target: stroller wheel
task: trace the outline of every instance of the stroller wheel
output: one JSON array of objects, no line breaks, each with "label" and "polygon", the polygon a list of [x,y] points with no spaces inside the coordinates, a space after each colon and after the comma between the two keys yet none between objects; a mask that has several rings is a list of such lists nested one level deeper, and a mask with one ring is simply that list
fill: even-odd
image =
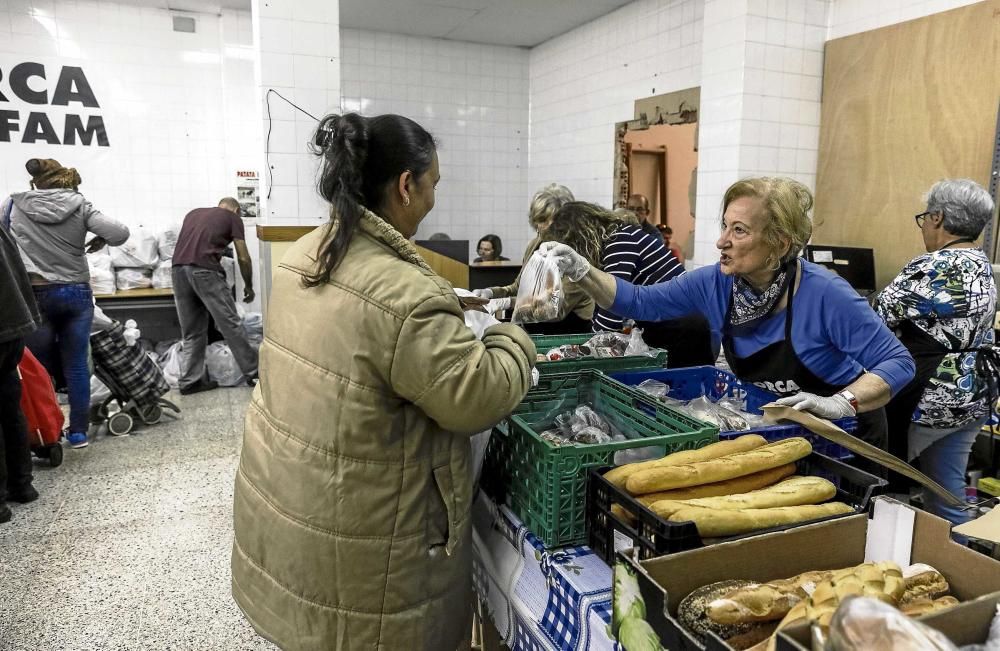
[{"label": "stroller wheel", "polygon": [[159,423],[163,415],[163,409],[157,404],[153,404],[142,410],[139,414],[142,421],[147,425],[153,425]]},{"label": "stroller wheel", "polygon": [[132,430],[134,423],[132,416],[125,412],[118,412],[110,417],[107,423],[110,433],[116,436],[122,436],[127,434]]},{"label": "stroller wheel", "polygon": [[52,468],[57,467],[61,465],[63,461],[63,450],[60,443],[56,443],[56,444],[47,449],[48,453],[49,463]]},{"label": "stroller wheel", "polygon": [[52,447],[40,447],[38,448],[34,448],[32,451],[37,458],[44,459],[49,459]]}]

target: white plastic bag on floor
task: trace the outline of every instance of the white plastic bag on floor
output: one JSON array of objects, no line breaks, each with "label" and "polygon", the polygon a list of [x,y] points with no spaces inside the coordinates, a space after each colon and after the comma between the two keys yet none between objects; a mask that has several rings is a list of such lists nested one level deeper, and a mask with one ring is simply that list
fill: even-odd
[{"label": "white plastic bag on floor", "polygon": [[159,364],[168,385],[173,389],[177,389],[179,385],[179,381],[182,371],[180,362],[182,351],[181,352],[182,343],[177,341],[169,347],[159,358]]},{"label": "white plastic bag on floor", "polygon": [[141,227],[132,229],[129,239],[122,245],[118,247],[111,247],[111,256],[113,265],[116,269],[130,267],[151,269],[159,260],[156,236],[149,230]]},{"label": "white plastic bag on floor", "polygon": [[143,268],[118,268],[115,273],[115,283],[118,290],[122,291],[134,289],[149,288],[152,286],[152,273],[149,269]]},{"label": "white plastic bag on floor", "polygon": [[263,318],[261,312],[248,312],[242,315],[242,323],[249,342],[255,349],[259,349],[263,340]]},{"label": "white plastic bag on floor", "polygon": [[158,264],[152,275],[152,284],[153,288],[168,289],[172,288],[172,259],[166,259]]},{"label": "white plastic bag on floor", "polygon": [[209,345],[206,350],[206,365],[210,379],[214,380],[221,386],[237,386],[243,381],[243,375],[228,345],[220,340]]},{"label": "white plastic bag on floor", "polygon": [[156,234],[157,250],[160,261],[168,261],[172,258],[180,229],[176,224],[163,229]]},{"label": "white plastic bag on floor", "polygon": [[102,381],[95,376],[91,376],[90,383],[90,405],[98,405],[111,396],[111,391]]}]

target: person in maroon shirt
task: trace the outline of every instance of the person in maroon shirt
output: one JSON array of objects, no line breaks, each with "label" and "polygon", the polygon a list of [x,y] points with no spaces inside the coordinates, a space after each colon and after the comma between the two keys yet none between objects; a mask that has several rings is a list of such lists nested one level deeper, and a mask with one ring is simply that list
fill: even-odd
[{"label": "person in maroon shirt", "polygon": [[249,343],[220,262],[224,250],[232,243],[235,247],[237,259],[244,282],[244,302],[250,303],[255,297],[252,280],[252,264],[245,242],[244,226],[239,216],[240,206],[234,198],[227,197],[220,200],[218,207],[194,209],[186,215],[176,243],[172,264],[173,290],[183,339],[181,361],[180,393],[185,395],[216,388],[218,384],[205,376],[205,357],[210,314],[227,343],[248,384],[254,387],[258,374],[258,353]]}]

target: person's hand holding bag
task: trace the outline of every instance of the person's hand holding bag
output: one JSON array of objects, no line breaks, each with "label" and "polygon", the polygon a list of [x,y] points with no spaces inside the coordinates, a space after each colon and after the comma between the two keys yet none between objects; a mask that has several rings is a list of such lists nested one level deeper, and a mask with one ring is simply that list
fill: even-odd
[{"label": "person's hand holding bag", "polygon": [[582,280],[590,270],[591,265],[585,258],[568,245],[557,242],[545,242],[540,245],[538,252],[547,257],[554,259],[559,269],[560,273],[576,283]]}]

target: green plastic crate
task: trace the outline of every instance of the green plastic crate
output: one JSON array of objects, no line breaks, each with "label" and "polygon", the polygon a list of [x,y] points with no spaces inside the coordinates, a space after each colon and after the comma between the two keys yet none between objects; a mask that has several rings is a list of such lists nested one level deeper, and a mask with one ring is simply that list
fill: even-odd
[{"label": "green plastic crate", "polygon": [[[667,350],[653,348],[655,356],[639,356],[604,358],[587,358],[569,359],[557,361],[537,361],[537,367],[540,374],[565,373],[574,372],[585,369],[595,369],[607,372],[623,370],[657,368],[665,368],[667,363]],[[532,335],[531,338],[535,345],[538,353],[544,355],[548,350],[563,345],[584,344],[593,337],[595,333],[582,333],[569,335]]]},{"label": "green plastic crate", "polygon": [[[719,440],[717,428],[670,409],[651,396],[613,381],[598,371],[588,369],[578,373],[545,375],[510,417],[495,428],[485,456],[482,481],[483,489],[496,500],[506,503],[531,531],[550,547],[585,543],[586,539],[586,485],[588,468],[613,464],[615,451],[638,447],[660,446],[664,454],[682,450],[699,448]],[[586,401],[621,429],[637,434],[639,438],[605,444],[553,446],[538,435],[550,425],[557,414]]]}]

